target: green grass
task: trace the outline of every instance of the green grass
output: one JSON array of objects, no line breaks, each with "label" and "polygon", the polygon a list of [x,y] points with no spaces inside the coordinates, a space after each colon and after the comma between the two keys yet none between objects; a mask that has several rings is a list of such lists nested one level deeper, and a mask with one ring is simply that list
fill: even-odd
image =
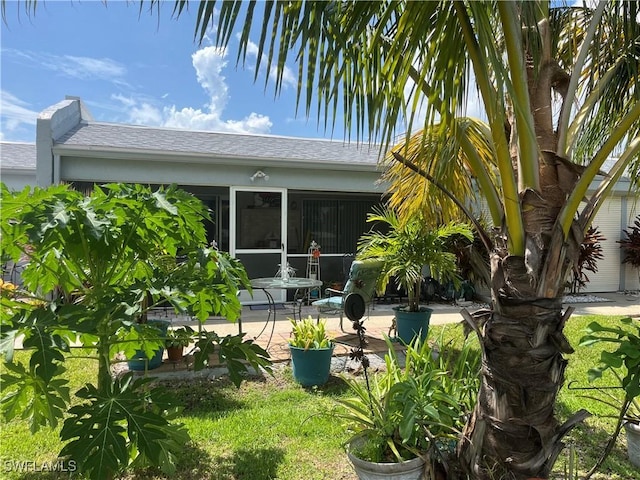
[{"label": "green grass", "polygon": [[[621,317],[611,316],[574,316],[569,319],[564,331],[576,353],[566,356],[569,362],[565,375],[566,382],[558,397],[557,408],[558,416],[562,422],[573,413],[584,408],[593,415],[569,433],[564,442],[574,448],[580,473],[585,473],[596,463],[615,428],[616,419],[606,417],[617,415],[617,412],[601,403],[585,397],[587,395],[599,395],[595,390],[579,390],[574,388],[617,385],[617,381],[611,373],[606,371],[602,378],[590,384],[587,378],[587,371],[599,363],[600,353],[605,346],[577,347],[587,325],[595,320],[604,325],[612,325]],[[622,431],[611,454],[597,473],[592,478],[598,480],[627,480],[640,477],[640,472],[632,466],[627,457],[625,435]],[[556,462],[555,471],[560,473],[567,460],[567,455]],[[622,391],[616,392],[622,397]]]},{"label": "green grass", "polygon": [[[336,377],[321,389],[307,390],[295,385],[288,372],[280,372],[277,377],[255,378],[245,382],[238,391],[226,379],[193,381],[179,386],[180,397],[188,407],[181,420],[187,425],[194,442],[181,465],[181,478],[245,479],[298,478],[303,479],[352,478],[341,444],[347,439],[343,427],[326,414],[334,406],[333,397],[344,391],[344,383]],[[157,478],[149,472],[134,478]]]},{"label": "green grass", "polygon": [[[250,378],[238,390],[224,378],[183,381],[169,384],[177,393],[186,407],[180,419],[188,427],[192,440],[179,464],[177,479],[263,480],[272,479],[294,480],[301,479],[355,480],[356,476],[349,465],[342,446],[349,436],[340,422],[330,415],[336,398],[346,394],[344,382],[337,376],[332,376],[328,384],[320,388],[306,389],[294,384],[289,367],[280,367],[275,376]],[[32,436],[25,421],[3,422],[0,434],[0,477],[4,479],[43,479],[68,478],[68,474],[38,473],[21,474],[6,471],[5,461],[55,462],[61,446],[56,431],[42,430]],[[595,463],[613,429],[615,420],[593,416],[571,432],[565,442],[575,450],[579,470],[583,473]],[[577,352],[569,356],[569,365],[565,375],[567,384],[573,380],[580,386],[587,386],[586,371],[598,362],[599,348],[577,348],[584,327],[597,317],[571,317],[564,331]],[[626,448],[622,434],[611,456],[595,479],[627,480],[638,475],[626,458]],[[558,414],[560,422],[582,407],[595,414],[604,415],[612,413],[596,402],[581,397],[585,391],[567,389],[566,384],[559,397]],[[73,392],[96,375],[91,361],[74,359],[68,362],[68,373]],[[457,346],[462,340],[461,330],[458,326],[432,327],[430,338],[438,339],[444,327],[444,338],[452,338]],[[130,473],[124,478],[136,480],[165,478],[160,472],[149,469]],[[567,460],[564,452],[555,466],[554,478],[561,478]],[[616,317],[599,317],[599,322],[615,322]],[[602,384],[613,379],[605,377]]]}]

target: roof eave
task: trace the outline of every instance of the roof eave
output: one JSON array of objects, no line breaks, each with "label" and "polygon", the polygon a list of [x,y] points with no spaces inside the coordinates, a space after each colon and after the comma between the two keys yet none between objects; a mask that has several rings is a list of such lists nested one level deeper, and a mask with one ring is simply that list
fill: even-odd
[{"label": "roof eave", "polygon": [[24,173],[35,174],[36,172],[36,168],[35,166],[31,167],[17,166],[6,165],[2,165],[1,167],[0,165],[0,171],[14,173]]},{"label": "roof eave", "polygon": [[147,149],[138,149],[134,150],[114,147],[79,146],[59,144],[52,148],[54,155],[76,157],[82,156],[87,157],[150,161],[214,164],[227,165],[230,159],[239,164],[252,166],[264,164],[270,166],[279,166],[291,168],[307,168],[311,167],[323,169],[357,171],[378,171],[379,164],[372,163],[349,163],[342,161],[320,161],[305,159],[285,159],[273,157],[250,157],[231,155],[219,155],[208,153],[193,153],[171,152]]}]

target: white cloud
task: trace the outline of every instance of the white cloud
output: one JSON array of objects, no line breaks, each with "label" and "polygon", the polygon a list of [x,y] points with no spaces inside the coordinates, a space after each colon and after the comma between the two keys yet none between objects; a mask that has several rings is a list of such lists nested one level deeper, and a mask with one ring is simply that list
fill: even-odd
[{"label": "white cloud", "polygon": [[270,131],[272,124],[268,116],[263,115],[252,112],[251,114],[240,121],[236,121],[230,120],[226,122],[226,124],[230,131],[234,131],[239,133],[243,132],[266,133]]},{"label": "white cloud", "polygon": [[2,132],[2,138],[6,138],[7,134],[16,130],[26,124],[31,126],[35,126],[38,113],[28,108],[28,104],[8,92],[4,90],[0,90],[0,96]]},{"label": "white cloud", "polygon": [[9,57],[12,61],[23,62],[53,72],[59,73],[70,78],[74,78],[82,80],[97,80],[108,81],[120,84],[125,84],[124,79],[127,73],[127,68],[122,64],[114,60],[107,58],[96,58],[68,55],[54,55],[46,53],[26,50],[7,49],[3,49],[2,54],[5,58]]},{"label": "white cloud", "polygon": [[70,77],[84,80],[97,79],[114,81],[120,83],[128,71],[123,65],[110,59],[106,58],[101,59],[85,57],[79,57],[68,55],[55,58],[55,63],[48,66],[52,70],[56,70]]},{"label": "white cloud", "polygon": [[[273,124],[268,115],[252,112],[243,118],[237,119],[224,119],[224,113],[229,100],[229,89],[224,73],[227,63],[227,53],[225,49],[208,46],[194,52],[192,62],[198,82],[208,97],[202,108],[160,104],[170,94],[166,93],[158,99],[134,93],[126,94],[112,94],[110,98],[115,104],[96,103],[96,99],[90,98],[84,100],[90,104],[103,110],[120,112],[120,121],[143,125],[237,133],[269,133]],[[127,71],[126,67],[110,59],[96,59],[66,55],[61,56],[13,50],[9,53],[16,59],[27,62],[34,62],[50,71],[58,72],[66,76],[87,80],[104,80],[130,88],[126,81]],[[1,104],[2,120],[2,138],[6,138],[13,132],[25,127],[34,128],[38,112],[29,109],[27,103],[2,90]]]},{"label": "white cloud", "polygon": [[223,110],[226,106],[228,98],[228,89],[223,71],[227,64],[225,58],[227,55],[226,49],[210,46],[197,50],[192,56],[192,62],[195,69],[198,82],[210,97],[209,107],[213,110]]},{"label": "white cloud", "polygon": [[[26,64],[30,68],[37,68],[37,75],[49,77],[53,77],[50,72],[70,78],[86,81],[103,81],[122,86],[128,87],[125,78],[127,74],[126,66],[107,58],[95,58],[66,55],[53,55],[47,53],[13,49],[2,49],[3,64],[9,60],[13,62]],[[34,141],[36,121],[40,111],[31,109],[26,101],[20,99],[7,91],[2,90],[0,98],[0,106],[2,129],[0,135],[3,140],[17,138],[28,141]]]},{"label": "white cloud", "polygon": [[164,123],[162,113],[156,108],[148,103],[143,102],[132,106],[129,112],[131,122],[136,124],[149,125],[160,125]]},{"label": "white cloud", "polygon": [[138,102],[134,99],[125,96],[120,94],[115,94],[111,96],[112,99],[117,101],[121,103],[124,107],[129,108],[134,108]]},{"label": "white cloud", "polygon": [[241,119],[223,119],[223,115],[229,99],[229,90],[224,73],[227,63],[226,59],[227,53],[225,49],[211,46],[207,46],[195,52],[192,56],[192,61],[196,74],[196,79],[208,96],[208,100],[203,108],[185,107],[181,108],[175,105],[161,107],[155,105],[148,99],[139,99],[117,95],[111,97],[120,102],[127,109],[128,115],[127,121],[136,124],[152,125],[193,130],[202,130],[241,133],[268,133],[273,125],[268,116],[253,112]]}]

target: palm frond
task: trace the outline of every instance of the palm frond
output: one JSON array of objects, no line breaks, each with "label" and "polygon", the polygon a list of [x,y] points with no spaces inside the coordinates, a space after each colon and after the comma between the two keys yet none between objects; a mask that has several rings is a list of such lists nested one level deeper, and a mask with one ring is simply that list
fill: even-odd
[{"label": "palm frond", "polygon": [[[407,142],[403,141],[391,148],[391,152],[397,152],[432,176],[443,187],[458,199],[467,199],[469,207],[479,200],[476,179],[482,176],[483,190],[487,198],[493,199],[498,204],[492,204],[495,223],[502,219],[503,212],[499,199],[499,181],[494,152],[487,127],[480,120],[465,118],[458,118],[457,138],[448,134],[444,125],[436,125],[428,131],[417,132]],[[394,160],[393,154],[388,154],[385,160],[386,169],[382,178],[389,183],[390,201],[391,206],[396,209],[402,218],[409,218],[417,214],[425,216],[435,223],[446,222],[463,219],[464,214],[441,189],[424,177],[419,175]],[[461,137],[470,144],[471,150],[463,148],[460,141]],[[469,153],[474,154],[474,159],[470,159]]]}]

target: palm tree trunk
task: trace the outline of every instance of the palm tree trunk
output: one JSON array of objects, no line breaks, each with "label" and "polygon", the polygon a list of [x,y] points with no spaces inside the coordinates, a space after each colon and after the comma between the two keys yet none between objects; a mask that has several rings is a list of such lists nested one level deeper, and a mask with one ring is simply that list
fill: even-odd
[{"label": "palm tree trunk", "polygon": [[557,393],[563,384],[566,364],[563,354],[573,351],[562,330],[571,312],[563,314],[561,298],[537,298],[536,284],[521,257],[493,255],[492,263],[492,279],[493,309],[476,314],[474,328],[480,339],[483,352],[482,381],[475,410],[465,428],[458,450],[462,468],[474,479],[524,479],[532,477],[546,478],[563,446],[561,439],[575,424],[585,418],[586,412],[580,412],[561,426],[553,414]]}]

